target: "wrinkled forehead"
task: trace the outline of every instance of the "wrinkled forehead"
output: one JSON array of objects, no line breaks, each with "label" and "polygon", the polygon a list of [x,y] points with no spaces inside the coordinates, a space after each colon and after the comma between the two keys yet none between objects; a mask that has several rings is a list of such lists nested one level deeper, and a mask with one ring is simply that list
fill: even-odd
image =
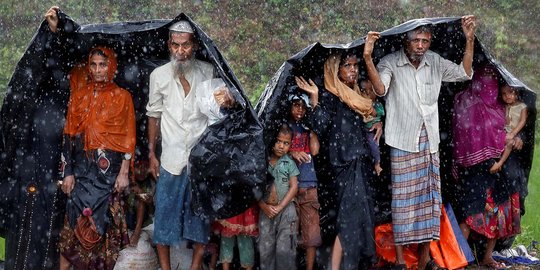
[{"label": "wrinkled forehead", "polygon": [[431,40],[432,36],[432,32],[430,28],[426,26],[424,26],[411,30],[406,34],[408,42],[409,41],[411,41],[415,39],[426,39]]},{"label": "wrinkled forehead", "polygon": [[173,43],[181,44],[187,42],[195,42],[194,36],[192,33],[178,32],[171,32],[169,42]]}]

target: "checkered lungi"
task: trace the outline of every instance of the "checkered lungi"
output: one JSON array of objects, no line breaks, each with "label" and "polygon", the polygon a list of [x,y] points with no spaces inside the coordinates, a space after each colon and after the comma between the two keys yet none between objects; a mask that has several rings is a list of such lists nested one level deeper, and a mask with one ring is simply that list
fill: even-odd
[{"label": "checkered lungi", "polygon": [[392,219],[395,244],[402,245],[416,243],[428,242],[435,239],[439,239],[440,232],[441,198],[440,170],[439,156],[438,152],[434,153],[430,153],[427,133],[424,126],[420,134],[419,145],[420,152],[409,152],[393,148],[390,153],[391,157],[392,191]]}]

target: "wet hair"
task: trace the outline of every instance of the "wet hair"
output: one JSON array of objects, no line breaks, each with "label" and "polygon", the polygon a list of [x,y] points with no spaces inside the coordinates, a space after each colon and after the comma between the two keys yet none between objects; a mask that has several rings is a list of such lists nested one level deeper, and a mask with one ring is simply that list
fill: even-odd
[{"label": "wet hair", "polygon": [[287,124],[283,124],[279,127],[277,135],[281,134],[286,135],[291,135],[292,138],[293,133],[292,129]]},{"label": "wet hair", "polygon": [[499,83],[499,92],[503,93],[502,92],[503,88],[507,87],[512,93],[516,95],[517,99],[519,99],[519,97],[520,91],[515,87],[510,86],[507,82],[503,80],[503,81]]},{"label": "wet hair", "polygon": [[277,130],[273,135],[274,135],[271,139],[270,143],[267,148],[268,154],[270,154],[273,148],[273,147],[277,141],[277,137],[281,134],[286,135],[290,135],[292,140],[293,135],[293,131],[288,124],[284,123],[282,124],[281,124]]},{"label": "wet hair", "polygon": [[[365,92],[365,94],[370,94],[371,92],[375,93],[373,87],[373,85],[369,79],[361,79],[359,84],[360,90]],[[372,88],[371,89],[367,89],[365,85],[369,83],[372,84]]]},{"label": "wet hair", "polygon": [[404,40],[405,44],[413,39],[415,34],[423,33],[427,33],[430,34],[432,39],[434,38],[432,27],[429,25],[423,25],[416,28],[405,33]]},{"label": "wet hair", "polygon": [[93,55],[98,55],[103,57],[107,59],[108,59],[108,57],[103,50],[99,49],[95,49],[90,52],[90,57],[95,56]]},{"label": "wet hair", "polygon": [[307,105],[304,100],[300,99],[294,99],[293,101],[292,99],[290,103],[291,107],[290,105],[291,109],[294,105],[296,103],[302,104],[302,107],[303,105],[305,109],[307,109]]},{"label": "wet hair", "polygon": [[356,50],[352,49],[354,50],[347,50],[343,51],[340,55],[340,66],[342,65],[347,58],[352,57],[356,57],[360,62],[360,60],[357,54],[356,55]]},{"label": "wet hair", "polygon": [[363,90],[367,90],[366,87],[366,85],[369,81],[370,83],[370,81],[366,79],[362,79],[361,81],[360,79],[360,83],[359,85],[362,91]]}]

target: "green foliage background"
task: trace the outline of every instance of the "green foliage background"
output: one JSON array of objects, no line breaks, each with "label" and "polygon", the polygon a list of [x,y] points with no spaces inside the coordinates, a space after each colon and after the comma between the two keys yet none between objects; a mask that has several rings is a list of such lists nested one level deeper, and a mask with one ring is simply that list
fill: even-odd
[{"label": "green foliage background", "polygon": [[249,2],[234,0],[213,1],[209,0],[176,1],[168,0],[149,0],[115,1],[105,0],[83,1],[78,0],[48,1],[29,1],[3,0],[0,4],[0,60],[0,92],[4,92],[16,64],[43,18],[44,13],[52,5],[57,5],[80,24],[100,23],[131,20],[172,19],[182,11],[196,21],[215,41],[231,65],[253,101],[257,99],[268,80],[283,61],[296,52],[313,42],[334,43],[345,43],[365,35],[370,30],[383,30],[413,18],[459,16],[474,13],[478,18],[478,36],[495,56],[512,72],[533,89],[540,89],[539,63],[540,37],[537,33],[540,28],[540,21],[537,14],[540,10],[540,1],[526,0],[470,0],[466,1],[454,0],[419,1],[409,0],[371,0],[367,1],[333,0],[320,1],[306,0],[254,0]]},{"label": "green foliage background", "polygon": [[[187,1],[159,0],[138,0],[124,1],[98,0],[88,1],[76,0],[38,1],[1,0],[0,8],[0,101],[4,96],[8,82],[18,61],[50,6],[57,5],[80,24],[101,23],[119,21],[134,21],[156,19],[172,19],[183,11],[200,25],[216,43],[245,87],[252,102],[256,102],[266,83],[283,61],[296,52],[314,42],[331,43],[346,43],[365,35],[370,30],[380,31],[414,18],[427,17],[446,17],[476,14],[478,22],[477,35],[497,59],[516,76],[533,89],[540,90],[540,58],[538,53],[540,49],[540,15],[540,0],[436,0],[426,1],[404,0],[367,0],[363,1],[339,0],[316,1],[312,0],[253,0],[249,1],[229,0],[193,0]],[[540,240],[540,230],[537,218],[540,214],[531,207],[525,219],[531,224],[524,224],[531,238]],[[539,177],[538,168],[538,147],[530,180],[531,198],[540,199],[535,185]],[[540,140],[540,134],[537,127],[537,147]]]}]

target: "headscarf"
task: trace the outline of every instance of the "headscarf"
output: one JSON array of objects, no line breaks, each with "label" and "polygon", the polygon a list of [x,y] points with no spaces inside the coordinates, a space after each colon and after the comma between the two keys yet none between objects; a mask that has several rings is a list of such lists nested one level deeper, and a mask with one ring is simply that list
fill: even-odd
[{"label": "headscarf", "polygon": [[373,110],[372,100],[362,95],[361,94],[359,86],[355,82],[354,88],[352,89],[341,81],[338,76],[340,63],[341,54],[334,54],[327,59],[324,65],[324,83],[327,90],[336,96],[350,108],[365,118],[371,114]]},{"label": "headscarf", "polygon": [[[96,47],[90,52],[87,64],[75,67],[70,74],[70,86],[72,87],[64,131],[64,134],[71,136],[82,134],[84,137],[84,150],[103,149],[108,149],[119,152],[128,153],[134,153],[135,145],[135,114],[132,99],[130,93],[126,90],[116,85],[113,81],[117,68],[117,61],[114,51],[105,47]],[[106,56],[108,61],[107,81],[98,83],[93,81],[90,76],[89,65],[92,53],[97,50],[101,50]]]},{"label": "headscarf", "polygon": [[505,121],[505,115],[504,106],[498,98],[499,87],[497,70],[492,65],[486,65],[474,74],[471,84],[461,92],[456,95],[454,99],[454,110],[453,125],[454,143],[453,154],[456,165],[466,167],[472,166],[491,158],[495,158],[499,157],[505,146],[505,133],[504,129]]}]

